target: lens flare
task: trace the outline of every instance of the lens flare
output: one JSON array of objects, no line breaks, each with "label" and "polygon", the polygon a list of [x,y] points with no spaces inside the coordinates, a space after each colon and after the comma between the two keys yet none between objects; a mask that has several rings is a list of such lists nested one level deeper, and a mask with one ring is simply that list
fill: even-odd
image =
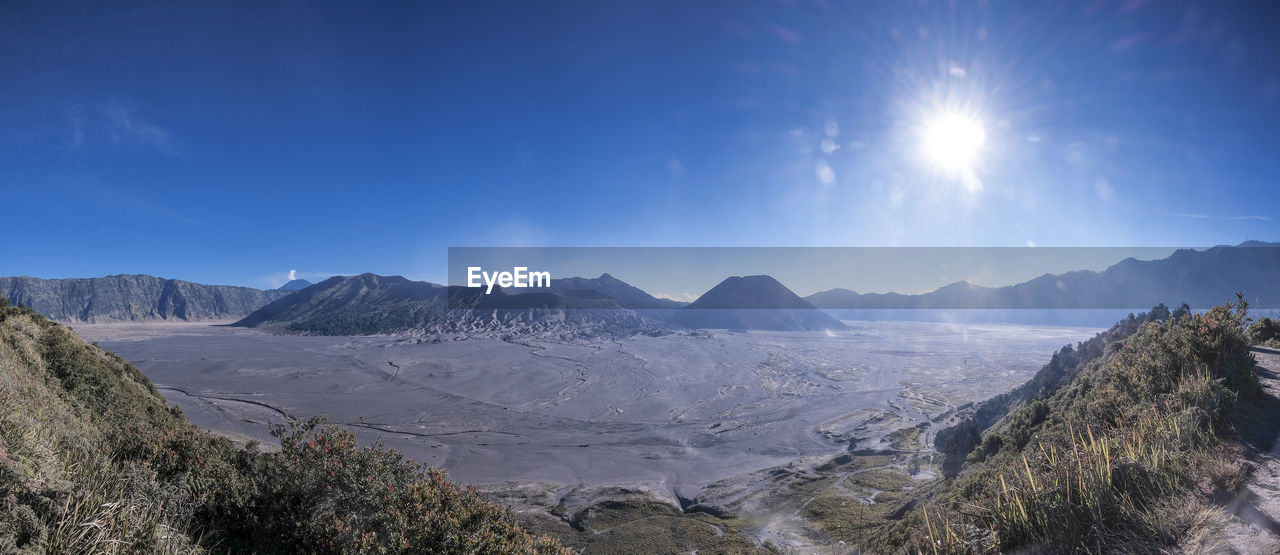
[{"label": "lens flare", "polygon": [[986,138],[986,133],[981,123],[973,119],[957,113],[945,113],[930,120],[924,128],[922,150],[925,158],[938,168],[948,172],[961,174],[972,171],[977,162]]}]

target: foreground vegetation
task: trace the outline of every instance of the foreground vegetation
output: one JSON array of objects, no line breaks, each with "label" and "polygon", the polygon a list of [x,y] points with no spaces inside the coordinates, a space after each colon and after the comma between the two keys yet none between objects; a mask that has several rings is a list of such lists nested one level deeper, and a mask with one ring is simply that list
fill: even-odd
[{"label": "foreground vegetation", "polygon": [[531,535],[519,527],[509,509],[483,501],[475,490],[456,487],[438,470],[424,467],[381,445],[359,448],[352,433],[315,419],[275,429],[281,450],[270,454],[239,448],[192,425],[176,407],[170,408],[142,372],[115,355],[83,342],[69,329],[0,298],[0,553],[104,553],[303,552],[559,553],[564,550],[556,540]]},{"label": "foreground vegetation", "polygon": [[1158,308],[1149,314],[1133,317],[1078,349],[1065,348],[1013,401],[1003,400],[1005,410],[984,432],[974,419],[952,430],[943,440],[950,459],[964,461],[957,474],[922,498],[919,508],[881,531],[878,548],[885,551],[954,552],[1030,551],[1133,552],[1201,551],[1215,549],[1213,532],[1220,513],[1213,500],[1229,498],[1248,478],[1234,430],[1240,408],[1256,397],[1258,383],[1247,330],[1247,306],[1243,301],[1197,314]]}]

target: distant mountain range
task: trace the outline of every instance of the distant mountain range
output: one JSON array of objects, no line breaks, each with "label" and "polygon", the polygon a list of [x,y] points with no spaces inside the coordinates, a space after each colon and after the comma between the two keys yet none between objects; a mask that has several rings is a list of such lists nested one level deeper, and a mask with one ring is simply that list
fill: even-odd
[{"label": "distant mountain range", "polygon": [[843,324],[798,296],[771,276],[763,275],[741,277],[735,276],[726,279],[684,308],[673,313],[668,321],[684,327],[697,328],[754,329],[799,331],[845,329]]},{"label": "distant mountain range", "polygon": [[959,282],[922,294],[861,294],[845,289],[832,289],[801,298],[770,276],[729,277],[688,305],[656,297],[606,273],[596,278],[559,278],[543,289],[495,290],[489,296],[478,290],[413,281],[397,276],[362,275],[331,278],[315,285],[296,279],[278,290],[266,291],[242,287],[213,286],[141,275],[123,275],[100,278],[49,280],[25,277],[0,278],[0,293],[57,320],[70,322],[240,319],[234,325],[297,333],[352,335],[419,330],[429,332],[536,332],[563,335],[600,332],[639,333],[675,327],[725,329],[810,330],[842,329],[844,325],[820,309],[1068,309],[1095,308],[1131,309],[1157,305],[1207,307],[1231,300],[1239,290],[1255,308],[1280,308],[1280,244],[1255,242],[1196,251],[1184,248],[1164,259],[1149,261],[1126,259],[1101,272],[1078,271],[1046,276],[997,289]]},{"label": "distant mountain range", "polygon": [[281,331],[325,335],[359,335],[417,330],[431,332],[521,331],[572,335],[580,332],[629,329],[640,330],[655,328],[655,324],[603,294],[589,295],[581,289],[576,297],[545,291],[511,294],[497,287],[490,295],[476,289],[409,280],[400,276],[383,276],[367,274],[334,277],[268,304],[232,325]]},{"label": "distant mountain range", "polygon": [[769,276],[730,277],[689,306],[654,297],[608,274],[595,278],[568,278],[553,280],[550,287],[513,293],[498,288],[489,294],[470,288],[411,281],[400,276],[364,275],[332,278],[269,304],[233,325],[289,332],[340,335],[391,333],[412,330],[435,332],[527,331],[564,335],[599,332],[628,333],[655,331],[672,326],[704,328],[790,330],[843,329],[843,324],[815,308]]},{"label": "distant mountain range", "polygon": [[904,295],[896,293],[862,294],[846,289],[831,289],[805,297],[814,306],[826,309],[1135,309],[1163,303],[1174,307],[1186,303],[1194,307],[1208,307],[1234,300],[1236,291],[1244,293],[1248,301],[1257,308],[1280,308],[1280,243],[1247,242],[1236,246],[1220,246],[1201,251],[1182,249],[1163,259],[1144,261],[1128,258],[1100,272],[1076,271],[1056,275],[1046,274],[1026,282],[998,288],[988,288],[960,281],[924,294]]},{"label": "distant mountain range", "polygon": [[266,291],[244,287],[209,285],[143,275],[115,275],[99,278],[45,279],[29,277],[0,277],[0,293],[14,303],[21,303],[52,319],[67,322],[92,322],[170,320],[190,321],[240,318],[289,293],[285,291]]}]

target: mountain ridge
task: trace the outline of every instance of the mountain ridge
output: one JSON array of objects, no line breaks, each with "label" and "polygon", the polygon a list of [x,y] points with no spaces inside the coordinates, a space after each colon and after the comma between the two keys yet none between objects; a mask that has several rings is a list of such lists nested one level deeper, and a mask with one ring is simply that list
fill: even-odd
[{"label": "mountain ridge", "polygon": [[1085,309],[1108,308],[1131,309],[1164,303],[1174,305],[1185,303],[1198,307],[1214,306],[1233,299],[1236,291],[1249,291],[1249,302],[1259,308],[1280,307],[1280,285],[1267,277],[1280,274],[1280,243],[1264,243],[1254,241],[1232,246],[1217,246],[1201,251],[1180,248],[1165,258],[1145,261],[1129,257],[1101,271],[1077,270],[1056,274],[1044,274],[1026,281],[1001,287],[986,287],[959,281],[922,294],[862,293],[843,288],[834,288],[809,295],[806,300],[822,309]]},{"label": "mountain ridge", "polygon": [[209,285],[142,274],[117,274],[98,278],[45,279],[26,276],[0,277],[0,294],[16,304],[20,303],[53,320],[84,323],[122,321],[195,321],[240,318],[277,299],[289,295],[289,291],[263,290],[239,286]]},{"label": "mountain ridge", "polygon": [[622,333],[656,329],[657,323],[623,307],[607,296],[568,296],[543,290],[512,295],[498,286],[489,294],[470,288],[409,280],[401,276],[384,276],[366,273],[354,276],[336,276],[267,305],[231,325],[241,327],[251,327],[283,332],[325,335],[364,335],[417,331],[436,333],[517,331],[566,335],[587,334],[599,332]]}]

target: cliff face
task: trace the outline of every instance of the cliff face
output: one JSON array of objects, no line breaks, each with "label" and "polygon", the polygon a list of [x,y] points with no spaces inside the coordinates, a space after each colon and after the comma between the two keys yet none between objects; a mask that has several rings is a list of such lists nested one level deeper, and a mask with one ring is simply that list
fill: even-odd
[{"label": "cliff face", "polygon": [[264,291],[246,287],[207,285],[146,275],[117,275],[100,278],[44,279],[28,277],[0,277],[0,293],[15,304],[21,303],[54,320],[70,322],[87,322],[177,320],[185,321],[229,319],[242,317],[273,301],[288,295],[290,291]]}]

